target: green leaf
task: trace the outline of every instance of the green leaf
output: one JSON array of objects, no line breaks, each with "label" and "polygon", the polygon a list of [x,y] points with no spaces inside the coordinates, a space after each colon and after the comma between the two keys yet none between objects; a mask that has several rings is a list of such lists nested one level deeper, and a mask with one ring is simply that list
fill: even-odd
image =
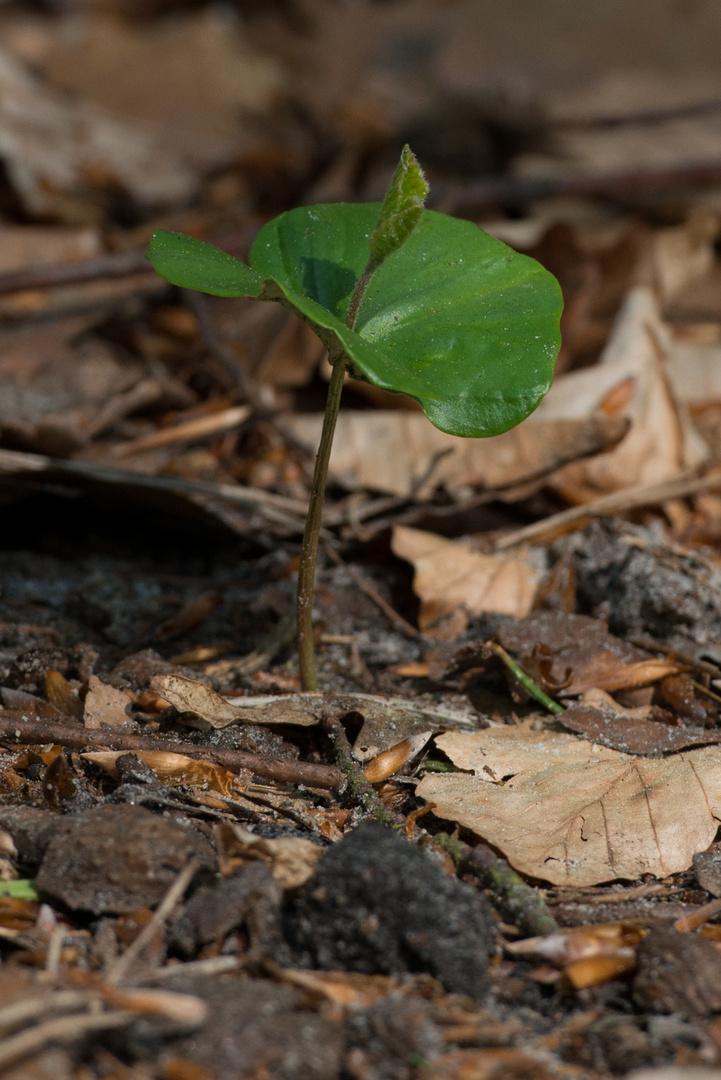
[{"label": "green leaf", "polygon": [[0,896],[21,900],[36,901],[40,899],[39,895],[36,889],[34,880],[30,879],[18,879],[0,883]]},{"label": "green leaf", "polygon": [[369,238],[369,247],[372,259],[378,264],[403,245],[418,224],[423,213],[423,203],[429,192],[429,186],[417,160],[407,144],[403,149],[400,162],[392,178],[382,206],[377,224]]},{"label": "green leaf", "polygon": [[159,230],[154,233],[145,256],[160,275],[172,284],[224,297],[259,296],[262,292],[262,281],[256,272],[239,260],[208,243],[180,234]]},{"label": "green leaf", "polygon": [[476,437],[499,434],[525,419],[549,389],[560,342],[559,319],[563,301],[557,281],[534,260],[517,253],[469,222],[424,210],[414,231],[376,270],[364,294],[352,331],[345,326],[348,304],[367,261],[368,241],[382,208],[377,204],[323,205],[289,211],[265,225],[251,248],[250,263],[263,279],[275,281],[289,305],[316,330],[332,352],[345,351],[354,371],[378,386],[416,398],[434,425],[451,434]]}]

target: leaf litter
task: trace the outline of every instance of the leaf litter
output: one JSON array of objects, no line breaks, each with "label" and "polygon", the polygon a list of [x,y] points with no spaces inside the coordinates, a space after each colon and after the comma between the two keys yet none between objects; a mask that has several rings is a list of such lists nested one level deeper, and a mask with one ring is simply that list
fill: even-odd
[{"label": "leaf litter", "polygon": [[[90,10],[5,8],[1,20],[0,484],[3,554],[0,606],[0,952],[0,1067],[8,1077],[51,1073],[59,1078],[389,1077],[678,1075],[719,1066],[717,779],[719,772],[719,435],[718,82],[713,5],[671,9],[658,0],[634,22],[619,0],[605,0],[581,39],[555,2],[530,34],[526,10],[511,2],[500,18],[453,4],[241,4],[233,14],[132,2]],[[438,208],[475,221],[554,271],[565,289],[564,344],[553,390],[520,430],[476,443],[436,433],[408,403],[348,379],[332,465],[334,487],[324,526],[333,552],[319,576],[317,617],[323,695],[299,695],[288,612],[327,366],[314,338],[289,314],[235,300],[192,305],[145,269],[141,254],[155,228],[191,233],[242,257],[267,218],[301,204],[378,199],[406,139],[425,163]],[[529,687],[536,686],[560,711],[542,715]],[[499,659],[499,646],[525,673],[524,683]],[[694,58],[670,70],[668,47]],[[535,72],[527,95],[516,72]]]}]

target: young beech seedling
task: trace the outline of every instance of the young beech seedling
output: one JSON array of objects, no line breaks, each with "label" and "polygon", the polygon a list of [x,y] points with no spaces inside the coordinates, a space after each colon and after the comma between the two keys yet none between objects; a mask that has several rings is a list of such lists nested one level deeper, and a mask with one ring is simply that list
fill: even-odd
[{"label": "young beech seedling", "polygon": [[424,209],[428,186],[412,151],[406,146],[383,203],[319,205],[294,209],[271,220],[260,231],[251,248],[247,265],[211,245],[183,235],[157,231],[146,255],[160,275],[173,284],[225,297],[249,296],[282,303],[312,327],[327,348],[332,370],[299,566],[297,601],[298,645],[302,689],[317,690],[312,624],[314,578],[324,494],[333,437],[345,372],[389,391],[404,393],[417,400],[434,426],[454,435],[470,437],[494,436],[515,426],[532,411],[549,388],[560,343],[561,292],[555,278],[532,259],[515,252],[471,223]]}]

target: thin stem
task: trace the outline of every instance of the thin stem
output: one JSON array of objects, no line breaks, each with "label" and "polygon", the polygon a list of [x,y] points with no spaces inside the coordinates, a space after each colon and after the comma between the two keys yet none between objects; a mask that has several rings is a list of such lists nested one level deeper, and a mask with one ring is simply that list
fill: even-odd
[{"label": "thin stem", "polygon": [[524,670],[506,651],[499,643],[488,641],[485,646],[496,654],[524,687],[531,696],[553,713],[563,713],[565,708],[548,696],[532,679]]},{"label": "thin stem", "polygon": [[[316,459],[310,500],[303,538],[299,565],[297,599],[297,632],[301,689],[305,691],[316,691],[318,687],[316,671],[312,619],[312,612],[317,554],[328,470],[330,457],[346,369],[346,355],[342,353],[332,360],[332,369],[319,447]],[[353,329],[364,293],[380,262],[371,255],[365,268],[357,282],[350,302],[345,325]]]},{"label": "thin stem", "polygon": [[346,326],[351,329],[354,328],[359,308],[365,292],[373,275],[381,263],[371,255],[361,275],[356,284],[349,306],[346,319]]},{"label": "thin stem", "polygon": [[297,608],[297,631],[301,687],[303,691],[314,691],[318,689],[315,662],[312,615],[316,562],[327,476],[334,432],[338,415],[345,373],[345,355],[341,354],[334,361],[329,387],[319,447],[316,459],[308,512],[302,543],[298,575]]}]

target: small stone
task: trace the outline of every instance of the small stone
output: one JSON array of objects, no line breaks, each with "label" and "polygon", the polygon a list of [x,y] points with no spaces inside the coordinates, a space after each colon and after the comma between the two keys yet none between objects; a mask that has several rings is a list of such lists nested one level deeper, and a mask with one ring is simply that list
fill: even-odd
[{"label": "small stone", "polygon": [[37,878],[37,888],[64,902],[69,908],[90,911],[96,914],[115,913],[120,914],[157,904],[188,861],[198,850],[193,834],[168,818],[135,805],[104,805],[65,819],[58,825],[46,850]]}]

